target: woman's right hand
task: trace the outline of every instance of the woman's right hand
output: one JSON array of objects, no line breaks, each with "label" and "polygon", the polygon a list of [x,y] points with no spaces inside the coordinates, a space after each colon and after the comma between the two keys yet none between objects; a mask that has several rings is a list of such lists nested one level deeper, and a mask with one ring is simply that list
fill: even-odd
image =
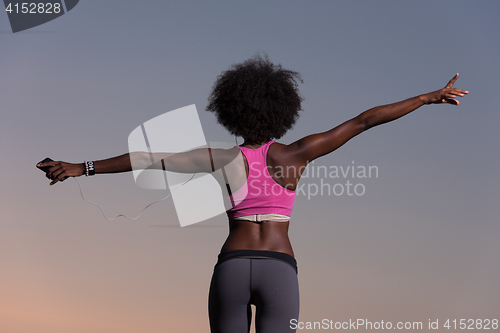
[{"label": "woman's right hand", "polygon": [[61,161],[51,161],[49,162],[41,163],[37,164],[37,167],[50,167],[48,171],[45,176],[53,181],[49,185],[52,185],[56,183],[65,177],[77,177],[82,176],[85,172],[85,167],[83,163],[69,163]]},{"label": "woman's right hand", "polygon": [[444,88],[439,90],[422,95],[420,97],[425,104],[435,104],[448,103],[454,105],[459,105],[459,101],[455,99],[457,96],[462,97],[466,94],[468,94],[468,91],[456,88],[453,88],[453,85],[458,78],[459,74],[457,73],[448,83]]}]

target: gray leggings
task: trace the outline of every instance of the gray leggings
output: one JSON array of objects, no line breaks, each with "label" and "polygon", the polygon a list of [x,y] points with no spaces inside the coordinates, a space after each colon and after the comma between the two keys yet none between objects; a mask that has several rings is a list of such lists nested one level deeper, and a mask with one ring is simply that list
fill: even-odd
[{"label": "gray leggings", "polygon": [[239,250],[220,253],[219,260],[214,270],[209,293],[209,312],[211,333],[245,333],[249,332],[251,320],[251,303],[256,306],[255,328],[257,333],[273,333],[296,332],[290,326],[290,319],[298,319],[299,309],[299,297],[297,273],[295,261],[291,256],[281,253],[266,251],[260,251]]}]

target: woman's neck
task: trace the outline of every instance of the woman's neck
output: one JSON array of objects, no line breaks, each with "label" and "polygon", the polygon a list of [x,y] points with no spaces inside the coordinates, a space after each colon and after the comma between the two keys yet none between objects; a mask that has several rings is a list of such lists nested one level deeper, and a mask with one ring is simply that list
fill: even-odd
[{"label": "woman's neck", "polygon": [[246,148],[256,149],[261,147],[262,146],[266,144],[266,142],[260,143],[251,143],[245,140],[241,146],[242,146]]}]

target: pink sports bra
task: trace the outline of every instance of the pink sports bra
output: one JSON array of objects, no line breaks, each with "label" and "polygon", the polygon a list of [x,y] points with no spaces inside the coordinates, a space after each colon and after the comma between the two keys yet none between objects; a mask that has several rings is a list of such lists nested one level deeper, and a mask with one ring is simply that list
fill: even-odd
[{"label": "pink sports bra", "polygon": [[277,214],[290,216],[292,211],[295,199],[295,191],[287,189],[280,185],[273,179],[269,173],[267,165],[267,154],[269,146],[276,141],[271,141],[256,149],[252,149],[239,146],[238,147],[246,157],[248,164],[248,176],[245,184],[231,195],[229,197],[234,208],[227,211],[228,218],[233,219],[245,216],[259,214]]}]

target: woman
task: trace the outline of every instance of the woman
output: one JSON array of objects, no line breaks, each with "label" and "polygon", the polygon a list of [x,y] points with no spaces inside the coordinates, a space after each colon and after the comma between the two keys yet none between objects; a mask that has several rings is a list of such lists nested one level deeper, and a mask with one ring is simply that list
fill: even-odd
[{"label": "woman", "polygon": [[[161,167],[167,170],[182,172],[208,172],[213,174],[223,189],[227,187],[231,204],[227,212],[230,230],[229,235],[221,250],[211,282],[209,298],[210,325],[212,333],[236,333],[249,331],[251,316],[250,304],[256,305],[256,333],[295,332],[290,326],[291,319],[298,319],[299,301],[296,261],[288,236],[289,222],[295,196],[295,190],[303,171],[308,163],[335,150],[357,135],[373,127],[399,118],[426,104],[459,104],[455,97],[463,96],[469,92],[452,87],[459,75],[454,76],[443,89],[407,99],[403,101],[370,109],[326,132],[313,134],[287,145],[272,141],[282,137],[294,124],[298,117],[302,100],[298,92],[299,73],[284,69],[279,65],[272,64],[268,59],[257,56],[240,64],[236,64],[218,77],[209,100],[207,110],[215,113],[219,122],[228,129],[231,134],[243,137],[243,145],[229,149],[201,149],[179,154],[154,154],[155,167]],[[132,171],[132,167],[151,167],[150,155],[146,153],[127,154],[92,163],[75,164],[58,161],[44,163],[38,166],[50,166],[46,176],[52,180],[51,186],[67,176],[77,177],[86,174]],[[233,163],[239,157],[243,163]]]}]

